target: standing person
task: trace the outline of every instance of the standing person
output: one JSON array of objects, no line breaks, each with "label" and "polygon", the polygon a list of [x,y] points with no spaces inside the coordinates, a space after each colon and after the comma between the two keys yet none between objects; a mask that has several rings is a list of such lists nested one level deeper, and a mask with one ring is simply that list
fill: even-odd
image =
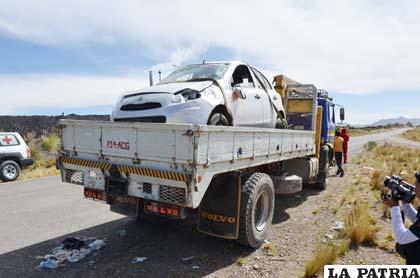
[{"label": "standing person", "polygon": [[[420,265],[420,210],[416,210],[412,205],[404,202],[403,201],[401,207],[398,201],[391,198],[383,202],[391,208],[391,216],[394,233],[396,241],[397,241],[396,248],[397,253],[405,259],[407,265]],[[416,193],[416,197],[420,200],[420,171],[415,173],[416,180],[414,192]],[[405,227],[401,212],[401,208],[404,213],[413,224],[408,229]]]},{"label": "standing person", "polygon": [[340,131],[338,130],[336,130],[335,135],[334,146],[335,158],[338,169],[337,172],[337,176],[339,173],[341,178],[342,177],[344,176],[344,171],[342,167],[343,152],[343,148],[344,140],[340,135]]},{"label": "standing person", "polygon": [[344,141],[343,144],[343,163],[346,164],[347,162],[348,155],[347,154],[348,150],[348,146],[349,136],[346,128],[342,128],[341,130],[341,134],[340,134]]}]

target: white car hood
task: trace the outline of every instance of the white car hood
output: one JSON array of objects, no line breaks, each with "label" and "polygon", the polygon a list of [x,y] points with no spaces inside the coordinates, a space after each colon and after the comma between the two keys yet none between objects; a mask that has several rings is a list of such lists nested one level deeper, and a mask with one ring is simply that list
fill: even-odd
[{"label": "white car hood", "polygon": [[210,81],[201,81],[197,82],[188,82],[176,83],[160,84],[134,91],[129,92],[123,95],[128,98],[131,95],[143,94],[152,93],[170,93],[174,94],[180,91],[181,90],[188,88],[200,91],[211,85],[214,82]]}]

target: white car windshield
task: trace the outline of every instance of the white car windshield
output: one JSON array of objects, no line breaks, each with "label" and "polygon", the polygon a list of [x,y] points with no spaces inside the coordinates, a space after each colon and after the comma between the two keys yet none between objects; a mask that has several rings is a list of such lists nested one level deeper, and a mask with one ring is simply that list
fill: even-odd
[{"label": "white car windshield", "polygon": [[163,84],[166,83],[185,82],[203,79],[221,79],[224,75],[229,66],[229,63],[213,63],[211,64],[203,64],[189,65],[178,69],[173,72],[165,78],[159,83]]}]

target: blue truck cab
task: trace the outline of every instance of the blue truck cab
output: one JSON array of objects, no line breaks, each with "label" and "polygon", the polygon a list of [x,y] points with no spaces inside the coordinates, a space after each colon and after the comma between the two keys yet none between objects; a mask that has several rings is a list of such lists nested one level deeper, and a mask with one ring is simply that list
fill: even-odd
[{"label": "blue truck cab", "polygon": [[335,111],[336,106],[340,106],[340,117],[341,123],[344,119],[344,108],[337,104],[333,103],[333,98],[329,96],[327,91],[322,90],[318,90],[318,94],[317,101],[319,107],[320,105],[323,109],[322,117],[321,136],[321,143],[333,143],[334,139],[335,133],[337,126]]},{"label": "blue truck cab", "polygon": [[278,75],[274,77],[273,83],[276,90],[282,98],[286,113],[287,124],[289,129],[302,130],[315,130],[315,124],[312,120],[312,116],[317,112],[317,106],[322,108],[322,118],[320,132],[320,141],[321,145],[328,144],[332,146],[333,140],[334,142],[335,130],[338,128],[336,118],[336,106],[340,107],[339,112],[341,123],[344,121],[344,107],[333,102],[333,98],[329,96],[327,91],[321,89],[317,89],[313,84],[303,84],[287,77],[283,75]]},{"label": "blue truck cab", "polygon": [[318,89],[313,84],[301,84],[289,84],[286,91],[286,96],[284,101],[286,109],[288,126],[290,129],[303,130],[315,130],[315,124],[312,120],[312,115],[316,113],[317,107],[322,107],[322,116],[320,132],[320,141],[321,145],[328,144],[332,146],[335,136],[335,132],[338,127],[336,116],[336,106],[340,107],[339,110],[339,117],[342,123],[344,119],[344,108],[340,105],[333,102],[333,98],[329,96],[327,91]]}]

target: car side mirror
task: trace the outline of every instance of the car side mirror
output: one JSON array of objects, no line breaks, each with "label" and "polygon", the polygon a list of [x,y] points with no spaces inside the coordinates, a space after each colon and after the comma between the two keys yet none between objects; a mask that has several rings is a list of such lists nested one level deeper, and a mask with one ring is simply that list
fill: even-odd
[{"label": "car side mirror", "polygon": [[239,99],[237,98],[246,99],[246,95],[239,85],[235,85],[233,88],[233,92],[232,93],[233,99]]},{"label": "car side mirror", "polygon": [[345,117],[345,111],[343,107],[341,107],[339,113],[340,111],[340,120],[343,121],[344,121]]}]

